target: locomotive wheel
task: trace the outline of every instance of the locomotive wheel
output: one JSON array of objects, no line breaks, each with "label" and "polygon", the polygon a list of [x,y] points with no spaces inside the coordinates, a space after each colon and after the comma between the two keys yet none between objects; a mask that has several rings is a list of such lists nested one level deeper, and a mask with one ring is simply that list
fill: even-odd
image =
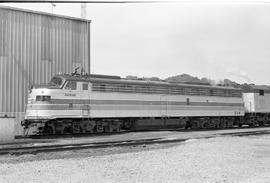
[{"label": "locomotive wheel", "polygon": [[85,127],[87,133],[93,133],[94,131],[95,126],[90,124],[86,124]]},{"label": "locomotive wheel", "polygon": [[53,130],[51,126],[45,126],[44,128],[44,132],[43,133],[47,135],[53,134]]},{"label": "locomotive wheel", "polygon": [[63,134],[67,134],[68,132],[67,127],[65,127],[63,131]]},{"label": "locomotive wheel", "polygon": [[191,127],[191,122],[190,121],[186,121],[185,128],[186,129],[192,128]]},{"label": "locomotive wheel", "polygon": [[232,128],[233,126],[233,122],[231,121],[227,121],[227,128]]},{"label": "locomotive wheel", "polygon": [[70,127],[65,127],[63,131],[63,134],[72,134],[73,132],[72,133],[72,128]]},{"label": "locomotive wheel", "polygon": [[206,121],[203,125],[204,128],[210,128],[210,124],[208,120],[207,123]]},{"label": "locomotive wheel", "polygon": [[110,126],[111,125],[106,125],[108,126],[104,126],[104,131],[105,133],[109,133],[113,131],[112,130]]},{"label": "locomotive wheel", "polygon": [[88,119],[85,121],[85,126],[84,127],[87,133],[93,133],[96,126],[96,122],[94,121],[92,121]]},{"label": "locomotive wheel", "polygon": [[259,121],[259,126],[265,126],[265,125],[264,121]]},{"label": "locomotive wheel", "polygon": [[97,133],[103,133],[104,131],[104,126],[102,122],[103,121],[97,121],[96,125],[96,129],[95,127]]},{"label": "locomotive wheel", "polygon": [[115,127],[115,131],[117,132],[120,132],[120,127],[119,125],[116,129]]},{"label": "locomotive wheel", "polygon": [[250,126],[248,127],[254,127],[256,123],[257,122],[253,119],[251,119],[248,125]]},{"label": "locomotive wheel", "polygon": [[226,128],[226,121],[223,119],[220,123],[220,128]]},{"label": "locomotive wheel", "polygon": [[198,122],[196,121],[192,121],[191,126],[192,129],[196,129],[199,128]]}]

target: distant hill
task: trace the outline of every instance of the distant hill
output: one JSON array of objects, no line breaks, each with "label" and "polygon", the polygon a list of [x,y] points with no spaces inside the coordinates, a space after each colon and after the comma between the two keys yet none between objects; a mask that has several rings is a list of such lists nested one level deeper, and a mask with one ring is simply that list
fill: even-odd
[{"label": "distant hill", "polygon": [[194,84],[206,85],[210,85],[210,82],[206,79],[204,79],[202,80],[197,77],[194,77],[190,75],[186,74],[182,74],[180,75],[169,77],[166,79],[164,80],[171,83],[179,83]]},{"label": "distant hill", "polygon": [[223,81],[218,81],[220,82],[216,85],[223,86],[228,86],[236,88],[241,88],[241,84],[235,82],[228,79],[224,79]]},{"label": "distant hill", "polygon": [[129,76],[131,75],[125,77],[127,78],[124,79],[133,80],[138,80],[153,81],[163,81],[163,80],[157,77],[146,77],[140,78],[136,76]]},{"label": "distant hill", "polygon": [[240,84],[234,81],[229,80],[231,79],[226,79],[219,81],[217,81],[207,78],[204,77],[200,79],[200,78],[192,76],[188,74],[182,74],[178,75],[169,77],[164,80],[161,79],[157,77],[144,77],[140,78],[136,76],[126,76],[126,79],[134,80],[138,80],[157,81],[164,81],[172,83],[182,83],[189,84],[208,85],[227,86],[229,87],[240,88],[244,90],[247,90],[247,88],[251,88],[249,87],[255,85],[251,83],[250,84],[244,83],[245,84]]}]

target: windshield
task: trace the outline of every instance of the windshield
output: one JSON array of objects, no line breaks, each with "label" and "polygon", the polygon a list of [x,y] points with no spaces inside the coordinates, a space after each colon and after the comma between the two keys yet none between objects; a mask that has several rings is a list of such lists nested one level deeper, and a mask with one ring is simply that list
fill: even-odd
[{"label": "windshield", "polygon": [[53,77],[50,82],[52,84],[57,86],[61,86],[63,82],[63,80],[61,78],[57,77]]}]

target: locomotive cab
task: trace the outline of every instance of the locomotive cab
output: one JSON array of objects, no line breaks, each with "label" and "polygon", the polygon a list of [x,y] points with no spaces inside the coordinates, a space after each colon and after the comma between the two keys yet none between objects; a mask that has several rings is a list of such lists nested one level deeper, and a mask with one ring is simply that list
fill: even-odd
[{"label": "locomotive cab", "polygon": [[[77,80],[76,77],[68,77],[64,75],[60,75],[58,76],[54,76],[49,83],[45,84],[41,84],[33,86],[29,93],[25,120],[32,119],[37,119],[41,117],[47,119],[51,119],[58,118],[60,113],[58,112],[61,110],[67,111],[66,115],[61,115],[61,117],[69,117],[76,109],[83,110],[78,108],[83,108],[85,107],[79,107],[77,100],[80,99],[87,101],[83,104],[87,105],[89,98],[90,94],[91,86],[90,82],[82,80]],[[72,111],[71,113],[68,112]]]},{"label": "locomotive cab", "polygon": [[49,83],[34,85],[31,89],[28,96],[28,100],[26,112],[25,120],[33,119],[37,119],[37,116],[41,116],[47,118],[51,118],[49,114],[45,114],[43,109],[48,109],[48,107],[53,103],[52,99],[53,100],[62,89],[61,89],[66,81],[62,78],[57,76],[54,76]]}]

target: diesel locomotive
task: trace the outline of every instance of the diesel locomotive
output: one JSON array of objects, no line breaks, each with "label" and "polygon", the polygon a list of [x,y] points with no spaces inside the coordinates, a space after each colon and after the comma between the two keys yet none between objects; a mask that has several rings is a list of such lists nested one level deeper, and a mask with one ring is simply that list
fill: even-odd
[{"label": "diesel locomotive", "polygon": [[61,134],[92,133],[118,132],[123,129],[128,130],[143,130],[165,128],[229,128],[236,125],[240,126],[245,125],[253,126],[258,125],[264,125],[269,122],[270,104],[270,89],[267,87],[251,86],[244,91],[242,89],[230,87],[195,84],[187,84],[171,83],[162,81],[129,80],[117,76],[76,74],[69,75],[65,74],[61,74],[53,77],[49,83],[34,86],[29,92],[25,118],[22,124],[24,126],[26,135]]}]

